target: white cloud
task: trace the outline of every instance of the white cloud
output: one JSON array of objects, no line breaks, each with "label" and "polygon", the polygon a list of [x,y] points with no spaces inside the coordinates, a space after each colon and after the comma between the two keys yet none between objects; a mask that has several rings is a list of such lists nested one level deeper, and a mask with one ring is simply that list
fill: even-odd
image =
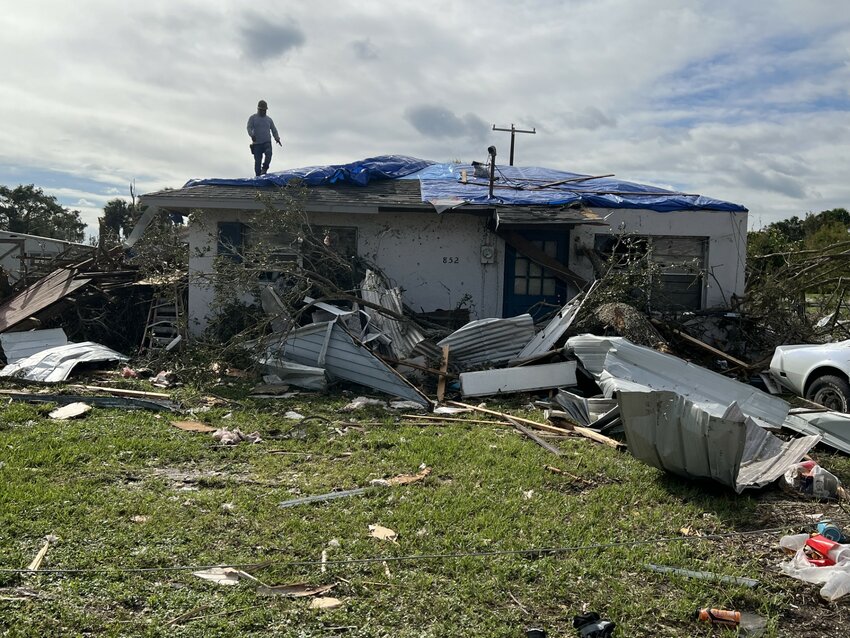
[{"label": "white cloud", "polygon": [[61,172],[102,184],[96,192],[80,192],[73,201],[85,200],[87,222],[109,197],[125,195],[133,178],[140,194],[203,176],[249,176],[253,171],[244,124],[259,98],[265,98],[286,145],[276,151],[271,169],[347,161],[383,153],[398,153],[438,160],[483,158],[490,143],[507,157],[508,136],[488,130],[491,124],[538,128],[538,135],[517,137],[516,162],[667,184],[748,205],[754,223],[850,204],[848,140],[850,136],[850,28],[843,2],[776,2],[577,0],[498,0],[481,6],[441,0],[427,3],[273,1],[255,10],[233,0],[220,2],[149,0],[143,4],[88,0],[71,3],[45,0],[20,4],[0,15],[0,74],[0,164]]}]

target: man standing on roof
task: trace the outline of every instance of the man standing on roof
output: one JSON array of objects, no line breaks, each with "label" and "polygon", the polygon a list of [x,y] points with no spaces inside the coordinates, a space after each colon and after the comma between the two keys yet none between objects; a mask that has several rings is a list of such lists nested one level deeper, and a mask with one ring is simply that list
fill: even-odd
[{"label": "man standing on roof", "polygon": [[247,123],[247,131],[252,141],[250,148],[255,160],[255,175],[258,176],[266,174],[270,165],[272,154],[272,147],[271,140],[273,136],[277,144],[282,146],[278,132],[272,119],[267,116],[267,104],[265,100],[259,100],[257,107],[257,113],[250,116]]}]

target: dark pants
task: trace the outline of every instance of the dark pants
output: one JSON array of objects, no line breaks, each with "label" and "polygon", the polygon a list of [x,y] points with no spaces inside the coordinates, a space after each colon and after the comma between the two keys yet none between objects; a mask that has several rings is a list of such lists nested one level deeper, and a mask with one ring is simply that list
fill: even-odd
[{"label": "dark pants", "polygon": [[272,143],[271,141],[264,143],[256,143],[251,145],[251,149],[255,161],[254,165],[255,175],[258,176],[266,174],[270,165],[272,154]]}]

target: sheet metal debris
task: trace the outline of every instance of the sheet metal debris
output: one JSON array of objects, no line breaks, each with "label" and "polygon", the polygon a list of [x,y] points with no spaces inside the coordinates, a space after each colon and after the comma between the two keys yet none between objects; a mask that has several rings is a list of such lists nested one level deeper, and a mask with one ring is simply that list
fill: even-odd
[{"label": "sheet metal debris", "polygon": [[732,402],[736,402],[745,415],[751,417],[761,426],[771,429],[779,429],[786,417],[790,406],[784,401],[752,387],[670,355],[661,353],[645,347],[636,345],[623,338],[582,335],[568,339],[568,346],[580,360],[586,369],[595,376],[606,397],[612,397],[617,391],[667,390],[687,398],[714,416],[722,416],[727,406]]},{"label": "sheet metal debris", "polygon": [[295,506],[320,502],[363,495],[375,489],[374,487],[367,487],[363,488],[359,488],[343,491],[339,491],[293,499],[280,503],[279,507],[284,508],[294,507]]},{"label": "sheet metal debris", "polygon": [[[390,340],[390,346],[393,356],[397,359],[404,359],[411,355],[420,343],[424,342],[427,338],[412,321],[402,322],[387,316],[374,309],[366,307],[364,310],[370,318],[371,328],[386,335]],[[388,309],[401,317],[404,313],[403,303],[400,288],[388,288],[379,275],[371,270],[367,270],[365,277],[361,285],[360,294],[363,299]]]},{"label": "sheet metal debris", "polygon": [[308,325],[290,332],[283,341],[270,346],[268,354],[273,357],[294,361],[303,365],[323,367],[329,376],[360,384],[403,399],[414,401],[430,409],[432,405],[428,397],[406,380],[397,372],[361,344],[344,328],[336,321]]},{"label": "sheet metal debris", "polygon": [[0,390],[0,395],[13,401],[35,403],[55,403],[61,405],[77,402],[84,402],[94,407],[105,408],[134,409],[145,409],[155,411],[172,411],[178,409],[179,405],[170,401],[110,396],[89,396],[70,394],[39,394],[4,390]]},{"label": "sheet metal debris", "polygon": [[67,379],[76,365],[87,362],[126,361],[128,357],[102,345],[92,342],[81,342],[48,348],[4,367],[0,372],[0,376],[20,378],[33,381],[52,382],[60,382]]},{"label": "sheet metal debris", "polygon": [[789,414],[784,422],[783,426],[798,433],[806,435],[821,435],[822,443],[850,455],[850,415],[832,411],[806,413]]},{"label": "sheet metal debris", "polygon": [[711,478],[740,492],[748,488],[761,487],[783,476],[788,467],[795,464],[820,440],[820,436],[808,436],[785,442],[760,427],[733,402],[719,416],[708,411],[702,405],[669,391],[653,391],[645,392],[619,391],[618,400],[629,451],[637,458],[650,465],[689,478]]},{"label": "sheet metal debris", "polygon": [[594,281],[587,292],[578,294],[565,305],[549,322],[541,331],[536,334],[516,356],[516,361],[534,358],[551,350],[552,348],[570,327],[578,314],[585,300],[598,283]]},{"label": "sheet metal debris", "polygon": [[514,368],[496,369],[473,372],[465,372],[460,375],[461,393],[466,397],[484,396],[523,392],[568,386],[574,386],[576,382],[576,365],[574,361],[556,363]]},{"label": "sheet metal debris", "polygon": [[534,337],[534,325],[532,315],[525,314],[505,319],[490,318],[472,321],[438,342],[438,346],[450,346],[451,363],[463,367],[467,367],[483,363],[504,363],[516,358],[522,347]]},{"label": "sheet metal debris", "polygon": [[257,361],[268,371],[277,376],[282,382],[308,390],[323,391],[327,390],[327,380],[324,368],[299,364],[266,354]]},{"label": "sheet metal debris", "polygon": [[68,344],[67,336],[61,328],[38,330],[19,332],[13,332],[0,334],[0,341],[8,365],[32,355],[50,348]]}]

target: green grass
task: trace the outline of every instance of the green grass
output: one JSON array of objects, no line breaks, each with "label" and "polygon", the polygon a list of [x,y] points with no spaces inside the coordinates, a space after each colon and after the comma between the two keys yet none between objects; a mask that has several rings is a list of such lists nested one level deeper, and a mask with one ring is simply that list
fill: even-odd
[{"label": "green grass", "polygon": [[[331,559],[567,547],[682,537],[681,527],[703,535],[776,527],[795,533],[808,522],[804,514],[835,510],[830,505],[795,499],[774,489],[737,495],[717,484],[673,478],[622,453],[579,438],[556,441],[565,454],[559,459],[508,428],[473,425],[411,425],[379,410],[340,415],[341,398],[296,398],[262,403],[245,400],[233,411],[217,408],[198,416],[205,422],[273,436],[261,444],[218,447],[210,435],[185,433],[168,425],[173,415],[96,409],[81,421],[51,422],[46,408],[13,403],[0,411],[0,568],[23,568],[33,559],[47,533],[59,536],[42,568],[108,569],[94,574],[0,574],[0,596],[12,597],[24,587],[39,596],[27,601],[0,601],[0,626],[8,636],[104,635],[109,636],[522,636],[524,626],[543,626],[552,637],[574,635],[572,616],[591,609],[618,623],[617,636],[722,636],[722,631],[694,623],[688,615],[698,606],[736,608],[768,616],[771,636],[799,635],[816,626],[818,636],[846,636],[849,605],[820,602],[816,588],[779,575],[778,532],[718,541],[694,539],[548,554],[517,554],[389,562],[390,578],[380,562],[333,565],[322,575],[317,565],[293,566],[291,562],[317,560],[326,548]],[[194,565],[264,563],[272,565],[251,572],[265,584],[338,583],[331,593],[345,602],[341,610],[321,612],[308,609],[309,599],[289,600],[259,596],[250,582],[227,588],[192,576],[191,570],[124,572],[119,568],[165,568]],[[295,497],[366,486],[372,479],[416,472],[422,462],[434,470],[424,482],[376,491],[364,496],[281,510],[278,503]],[[758,578],[763,582],[756,590],[646,572],[646,562]],[[849,459],[817,449],[818,460],[846,483],[850,481]],[[286,409],[329,418],[335,425],[313,420],[289,438],[295,423],[281,418]],[[367,526],[376,522],[399,533],[397,544],[370,538]],[[586,485],[543,469],[547,463],[591,481]],[[169,627],[169,621],[200,606],[199,617]],[[354,418],[367,425],[339,433],[335,429]],[[533,418],[518,401],[502,408]]]}]

